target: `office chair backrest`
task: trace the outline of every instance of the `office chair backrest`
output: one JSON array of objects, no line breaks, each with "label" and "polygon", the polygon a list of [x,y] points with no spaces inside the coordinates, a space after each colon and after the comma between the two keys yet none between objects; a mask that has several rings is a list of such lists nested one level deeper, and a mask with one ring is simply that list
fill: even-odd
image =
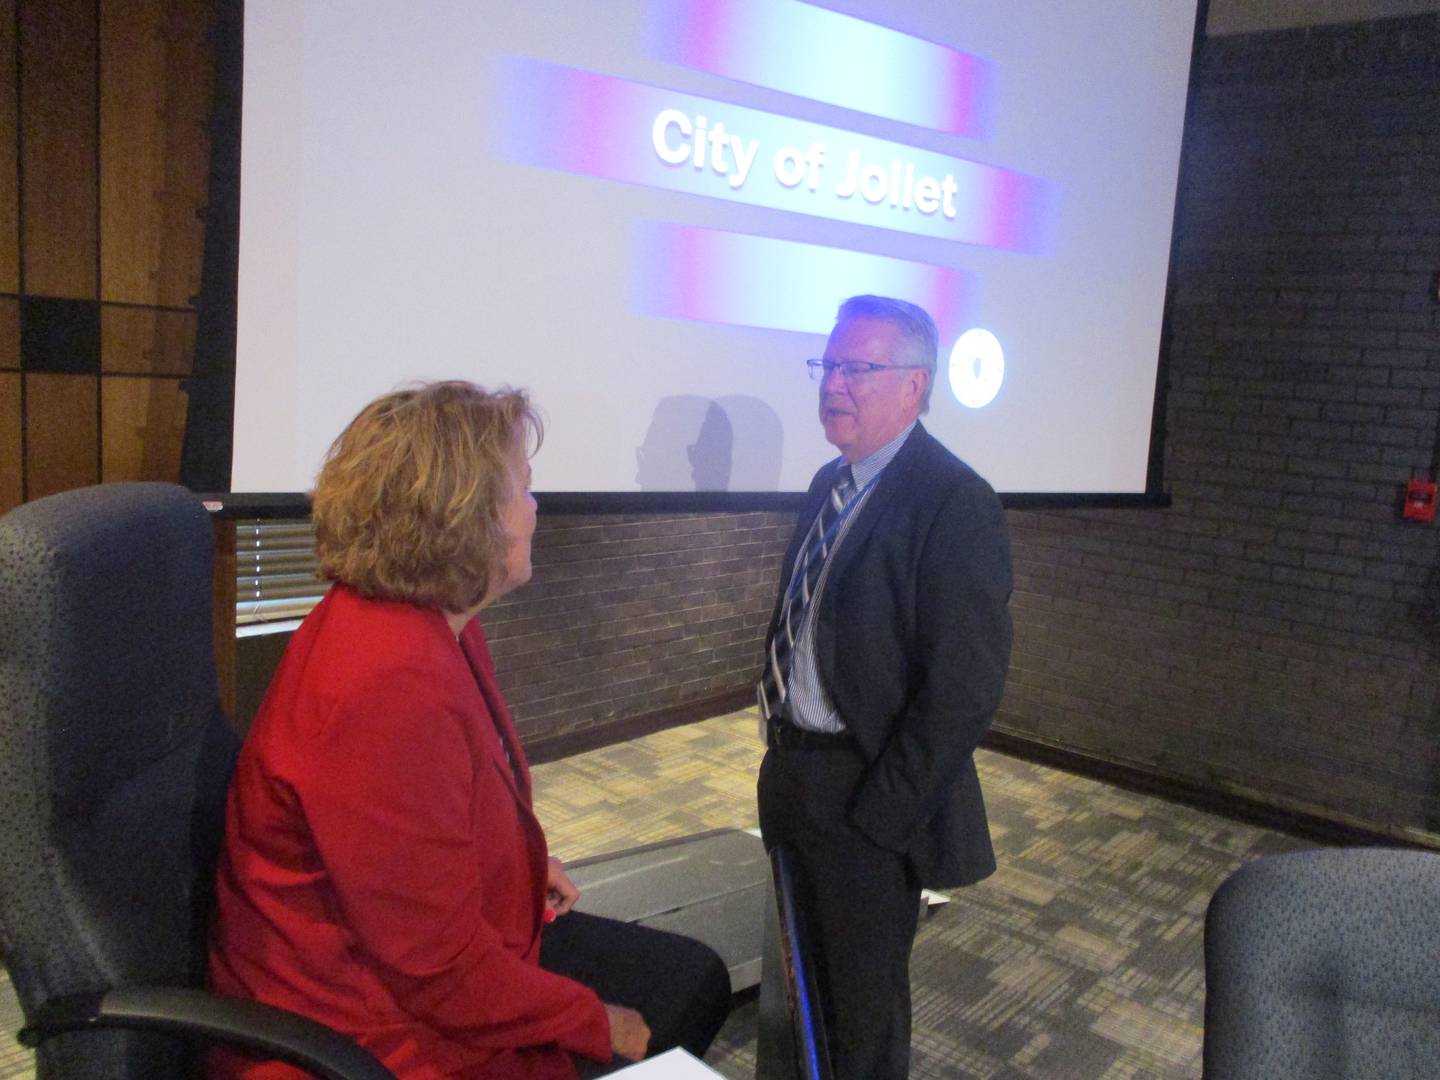
[{"label": "office chair backrest", "polygon": [[[212,529],[196,497],[172,484],[127,483],[81,489],[25,504],[0,519],[0,829],[0,949],[26,1012],[53,996],[139,983],[201,985],[204,975],[204,941],[227,782],[238,744],[220,708],[212,645],[211,606]],[[42,1045],[37,1061],[39,1078],[181,1076],[189,1067],[183,1048],[163,1036],[116,1033],[61,1036]]]},{"label": "office chair backrest", "polygon": [[1220,887],[1210,903],[1205,926],[1206,989],[1203,1073],[1208,1080],[1267,1080],[1275,1077],[1344,1078],[1440,1076],[1440,854],[1390,849],[1309,850],[1259,859],[1240,868]]}]

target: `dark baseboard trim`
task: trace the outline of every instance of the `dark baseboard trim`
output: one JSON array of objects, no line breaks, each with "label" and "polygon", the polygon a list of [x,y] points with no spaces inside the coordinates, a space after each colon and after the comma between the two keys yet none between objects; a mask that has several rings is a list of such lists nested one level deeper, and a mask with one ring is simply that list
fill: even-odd
[{"label": "dark baseboard trim", "polygon": [[754,704],[756,691],[752,685],[718,695],[595,727],[525,741],[525,754],[530,764],[540,764],[637,738],[663,730],[727,714]]},{"label": "dark baseboard trim", "polygon": [[1375,846],[1435,850],[1440,844],[1384,831],[1314,813],[1289,809],[1246,796],[1210,787],[1171,775],[1161,774],[993,729],[982,744],[988,750],[1100,781],[1130,791],[1151,795],[1230,819],[1285,833],[1294,837],[1331,846]]}]

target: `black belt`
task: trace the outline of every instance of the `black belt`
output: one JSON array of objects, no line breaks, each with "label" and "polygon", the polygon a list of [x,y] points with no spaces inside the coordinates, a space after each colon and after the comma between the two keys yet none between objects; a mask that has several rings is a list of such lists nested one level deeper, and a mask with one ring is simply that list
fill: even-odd
[{"label": "black belt", "polygon": [[772,718],[767,724],[767,744],[771,747],[778,747],[790,749],[830,749],[856,746],[855,738],[847,732],[832,733],[801,729],[783,720]]}]

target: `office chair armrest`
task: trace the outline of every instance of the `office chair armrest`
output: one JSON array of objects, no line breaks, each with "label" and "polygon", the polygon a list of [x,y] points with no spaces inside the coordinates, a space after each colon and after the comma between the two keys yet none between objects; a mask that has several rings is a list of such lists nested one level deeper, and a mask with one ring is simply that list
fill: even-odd
[{"label": "office chair armrest", "polygon": [[320,1023],[287,1010],[251,1001],[221,997],[203,990],[177,987],[139,987],[116,989],[101,993],[68,995],[52,999],[35,1011],[18,1035],[19,1042],[32,1049],[54,1034],[115,1028],[157,1031],[224,1043],[303,1067],[325,1080],[395,1080],[394,1075],[370,1053],[345,1036]]}]

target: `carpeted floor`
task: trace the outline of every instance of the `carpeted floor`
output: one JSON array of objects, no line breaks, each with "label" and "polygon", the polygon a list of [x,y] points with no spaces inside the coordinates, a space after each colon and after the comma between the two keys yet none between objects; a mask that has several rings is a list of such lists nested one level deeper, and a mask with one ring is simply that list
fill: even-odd
[{"label": "carpeted floor", "polygon": [[[1059,1080],[1199,1076],[1203,1004],[1202,922],[1207,899],[1230,871],[1249,858],[1304,846],[1288,837],[982,750],[978,761],[1001,869],[990,879],[933,908],[920,930],[912,960],[915,1023],[912,1078],[1055,1078]],[[722,827],[749,828],[755,824],[753,784],[761,753],[752,709],[536,767],[536,803],[556,855],[569,860]],[[731,1080],[753,1077],[756,1004],[743,996],[707,1060]],[[0,1080],[33,1076],[32,1060],[10,1037],[0,1039]],[[0,984],[0,1024],[12,1034],[20,1024],[8,979]]]},{"label": "carpeted floor", "polygon": [[0,971],[0,1078],[24,1078],[28,1080],[34,1076],[33,1054],[21,1046],[14,1037],[23,1022],[21,1012],[8,976]]},{"label": "carpeted floor", "polygon": [[[1000,869],[993,877],[930,910],[913,952],[914,1018],[912,1078],[1106,1078],[1199,1076],[1204,994],[1202,939],[1204,909],[1213,891],[1235,867],[1252,857],[1304,846],[1288,837],[983,750],[978,758]],[[557,855],[569,859],[720,827],[754,826],[753,782],[762,752],[753,709],[537,767],[536,804]],[[753,1077],[756,1004],[750,1000],[735,1011],[706,1060],[732,1080]]]}]

